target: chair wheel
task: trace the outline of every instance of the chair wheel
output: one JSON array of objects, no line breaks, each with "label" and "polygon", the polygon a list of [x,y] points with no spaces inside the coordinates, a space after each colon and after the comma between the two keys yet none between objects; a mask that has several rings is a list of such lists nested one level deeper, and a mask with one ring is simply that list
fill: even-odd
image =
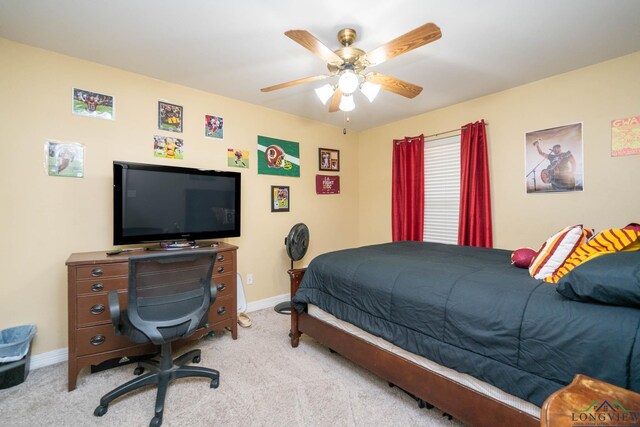
[{"label": "chair wheel", "polygon": [[210,388],[214,388],[214,389],[218,388],[219,384],[219,379],[213,379],[210,384]]},{"label": "chair wheel", "polygon": [[192,362],[198,364],[196,363],[200,363],[201,359],[201,356],[194,356],[192,360]]},{"label": "chair wheel", "polygon": [[135,368],[133,372],[135,376],[136,375],[138,376],[145,372],[145,368],[141,366],[139,366]]},{"label": "chair wheel", "polygon": [[101,405],[97,407],[96,408],[94,411],[94,416],[100,417],[107,413],[108,407],[108,405],[102,406],[104,405]]},{"label": "chair wheel", "polygon": [[157,416],[154,416],[150,422],[149,426],[152,427],[157,427],[161,426],[162,422],[162,418]]}]

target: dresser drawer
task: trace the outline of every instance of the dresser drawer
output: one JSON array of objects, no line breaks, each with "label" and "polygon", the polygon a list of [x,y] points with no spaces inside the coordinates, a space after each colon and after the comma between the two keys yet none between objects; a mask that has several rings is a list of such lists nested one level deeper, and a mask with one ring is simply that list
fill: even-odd
[{"label": "dresser drawer", "polygon": [[214,304],[210,307],[208,320],[210,324],[212,324],[226,320],[231,318],[233,307],[232,308],[233,299],[229,296],[230,297],[217,298]]},{"label": "dresser drawer", "polygon": [[84,280],[76,282],[76,295],[91,294],[95,294],[107,292],[114,290],[128,289],[128,277],[119,277],[117,278],[95,278],[92,280]]},{"label": "dresser drawer", "polygon": [[104,352],[138,345],[125,336],[119,336],[115,335],[114,329],[111,323],[108,324],[78,329],[76,337],[76,354],[80,356]]},{"label": "dresser drawer", "polygon": [[235,257],[235,252],[231,251],[226,251],[224,252],[218,252],[216,258],[216,264],[228,262],[232,263]]},{"label": "dresser drawer", "polygon": [[214,263],[213,277],[218,277],[218,276],[230,273],[234,273],[235,259],[235,252],[219,252],[217,255],[215,265]]},{"label": "dresser drawer", "polygon": [[234,273],[234,268],[233,261],[225,261],[221,263],[217,262],[214,265],[213,273],[212,277],[216,278],[229,273]]},{"label": "dresser drawer", "polygon": [[[108,300],[108,296],[105,292],[100,294],[79,296],[77,299],[77,323],[80,328],[87,325],[105,322],[111,322]],[[127,306],[127,294],[126,290],[118,293],[119,298],[120,310],[125,310]]]},{"label": "dresser drawer", "polygon": [[231,295],[235,292],[236,286],[236,277],[235,273],[229,273],[222,275],[215,275],[214,281],[216,285],[217,291],[217,298],[223,298]]},{"label": "dresser drawer", "polygon": [[114,277],[115,276],[128,276],[128,262],[120,262],[122,263],[106,264],[98,264],[79,266],[76,270],[76,279],[79,280]]}]

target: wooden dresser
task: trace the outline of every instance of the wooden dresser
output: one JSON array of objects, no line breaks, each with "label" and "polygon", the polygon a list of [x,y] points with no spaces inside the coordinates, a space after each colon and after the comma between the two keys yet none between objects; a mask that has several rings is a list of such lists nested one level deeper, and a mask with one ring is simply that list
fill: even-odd
[{"label": "wooden dresser", "polygon": [[[78,373],[85,367],[98,364],[111,359],[154,353],[157,348],[151,344],[136,344],[123,336],[116,336],[110,318],[107,296],[108,291],[117,290],[122,308],[127,306],[128,267],[128,257],[148,252],[136,251],[118,255],[107,256],[105,252],[72,253],[66,262],[68,274],[68,391],[75,390]],[[214,247],[205,247],[201,249],[216,249],[218,253],[214,269],[213,277],[218,289],[216,301],[209,311],[209,325],[193,334],[189,339],[199,339],[210,332],[227,328],[231,330],[233,340],[237,338],[237,301],[236,278],[237,267],[236,258],[237,247],[229,244],[221,243]]]}]

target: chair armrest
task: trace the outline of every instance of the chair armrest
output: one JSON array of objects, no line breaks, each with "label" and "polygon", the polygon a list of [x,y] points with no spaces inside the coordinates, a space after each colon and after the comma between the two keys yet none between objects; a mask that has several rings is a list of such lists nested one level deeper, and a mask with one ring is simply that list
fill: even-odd
[{"label": "chair armrest", "polygon": [[120,320],[121,312],[119,302],[118,293],[115,291],[110,291],[108,294],[108,301],[111,320],[115,331],[116,335],[121,335],[120,326]]},{"label": "chair armrest", "polygon": [[217,287],[213,279],[211,280],[210,291],[210,305],[213,305],[215,302],[217,295]]}]

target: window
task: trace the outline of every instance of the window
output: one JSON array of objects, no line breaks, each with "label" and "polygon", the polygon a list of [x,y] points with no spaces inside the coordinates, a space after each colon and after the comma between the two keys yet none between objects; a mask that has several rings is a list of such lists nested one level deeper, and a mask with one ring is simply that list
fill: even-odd
[{"label": "window", "polygon": [[430,242],[457,244],[459,215],[460,191],[460,135],[451,137],[425,142],[424,159],[424,176],[425,182],[424,189],[425,193],[424,228],[423,240]]}]

